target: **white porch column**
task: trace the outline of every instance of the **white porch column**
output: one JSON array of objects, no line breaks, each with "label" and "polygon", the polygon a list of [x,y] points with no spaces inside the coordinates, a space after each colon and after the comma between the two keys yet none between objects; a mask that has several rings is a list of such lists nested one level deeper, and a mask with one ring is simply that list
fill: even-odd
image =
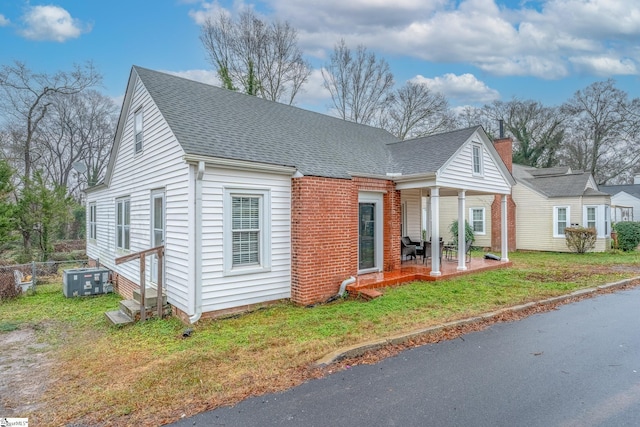
[{"label": "white porch column", "polygon": [[507,199],[508,195],[504,194],[501,198],[501,261],[509,261],[508,256],[508,226],[507,203]]},{"label": "white porch column", "polygon": [[466,191],[461,189],[458,193],[458,239],[457,243],[458,247],[458,262],[457,271],[463,271],[467,270],[466,263],[466,255],[465,251],[466,245],[466,232],[465,209],[465,197]]},{"label": "white porch column", "polygon": [[432,276],[441,276],[440,265],[439,231],[439,187],[433,187],[431,190],[431,237],[431,260],[432,266],[430,274]]}]

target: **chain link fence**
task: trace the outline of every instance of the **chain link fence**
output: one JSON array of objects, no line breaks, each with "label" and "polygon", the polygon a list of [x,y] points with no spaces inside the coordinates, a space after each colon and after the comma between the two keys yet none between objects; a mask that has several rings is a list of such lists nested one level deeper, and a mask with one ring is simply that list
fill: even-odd
[{"label": "chain link fence", "polygon": [[80,259],[78,260],[55,261],[39,262],[33,262],[24,264],[4,265],[0,265],[0,301],[7,299],[14,298],[22,293],[37,290],[37,285],[56,280],[61,280],[62,271],[71,268],[84,268],[89,266],[89,259]]}]

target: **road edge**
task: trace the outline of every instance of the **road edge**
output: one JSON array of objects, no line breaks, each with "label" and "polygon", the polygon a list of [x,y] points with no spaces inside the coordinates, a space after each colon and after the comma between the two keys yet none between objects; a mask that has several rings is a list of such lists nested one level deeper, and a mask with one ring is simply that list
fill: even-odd
[{"label": "road edge", "polygon": [[576,298],[584,298],[596,295],[605,291],[611,291],[626,287],[636,281],[640,280],[640,275],[635,277],[593,287],[577,290],[567,294],[504,308],[472,317],[444,323],[439,325],[432,326],[365,342],[341,348],[329,353],[314,363],[315,367],[324,367],[348,358],[355,358],[361,356],[369,351],[374,351],[389,345],[399,345],[420,337],[441,332],[449,329],[481,323],[494,319],[509,313],[515,313],[538,307],[560,304]]}]

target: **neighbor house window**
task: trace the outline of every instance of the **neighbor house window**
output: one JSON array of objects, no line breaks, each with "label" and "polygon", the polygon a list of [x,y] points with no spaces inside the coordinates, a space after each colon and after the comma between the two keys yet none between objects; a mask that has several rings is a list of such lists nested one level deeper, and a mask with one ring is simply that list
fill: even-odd
[{"label": "neighbor house window", "polygon": [[225,218],[229,218],[225,231],[225,270],[229,273],[240,272],[245,273],[254,270],[263,270],[269,267],[270,261],[270,253],[269,210],[270,200],[268,191],[232,190],[226,190],[225,201]]},{"label": "neighbor house window", "polygon": [[482,147],[478,144],[473,144],[472,147],[473,175],[483,175],[482,162]]},{"label": "neighbor house window", "polygon": [[569,218],[569,207],[554,207],[554,237],[565,237],[565,228],[570,227]]},{"label": "neighbor house window", "polygon": [[585,223],[587,228],[592,228],[596,229],[597,227],[596,214],[596,207],[594,206],[587,206],[586,209],[586,219]]},{"label": "neighbor house window", "polygon": [[141,108],[134,113],[134,135],[135,153],[141,152],[143,147],[143,112]]},{"label": "neighbor house window", "polygon": [[88,234],[88,238],[94,241],[97,237],[97,210],[96,203],[94,202],[89,204],[89,213]]},{"label": "neighbor house window", "polygon": [[475,234],[485,234],[485,208],[470,208],[470,218],[471,226]]},{"label": "neighbor house window", "polygon": [[116,248],[122,250],[130,250],[130,202],[129,198],[124,198],[116,200]]}]

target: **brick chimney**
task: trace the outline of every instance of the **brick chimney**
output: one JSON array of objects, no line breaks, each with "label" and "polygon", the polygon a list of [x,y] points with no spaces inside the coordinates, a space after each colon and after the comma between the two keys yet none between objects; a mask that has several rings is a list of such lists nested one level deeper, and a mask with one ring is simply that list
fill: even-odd
[{"label": "brick chimney", "polygon": [[510,173],[512,173],[513,140],[511,137],[505,137],[504,132],[504,127],[503,122],[504,121],[500,120],[500,135],[498,139],[494,140],[494,146]]},{"label": "brick chimney", "polygon": [[[513,144],[513,138],[504,136],[503,123],[501,119],[500,124],[500,138],[494,140],[494,147],[510,173],[514,172],[512,166]],[[493,252],[501,249],[501,195],[495,195],[491,208],[492,233],[491,244]],[[511,251],[516,249],[516,224],[515,220],[516,206],[512,197],[508,198],[507,207],[508,249]]]}]

